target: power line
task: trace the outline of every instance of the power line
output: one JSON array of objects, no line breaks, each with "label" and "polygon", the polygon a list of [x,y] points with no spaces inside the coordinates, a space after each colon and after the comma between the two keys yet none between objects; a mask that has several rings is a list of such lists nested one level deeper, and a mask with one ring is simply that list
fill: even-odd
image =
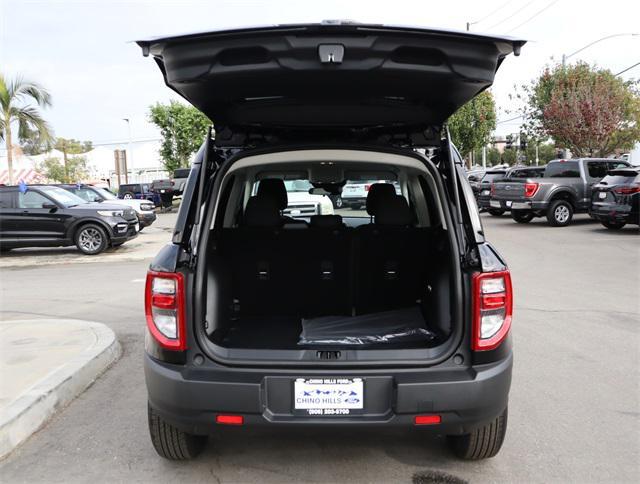
[{"label": "power line", "polygon": [[523,22],[510,30],[506,33],[514,32],[513,31],[519,28],[532,20],[555,4],[559,0],[554,0],[546,6],[540,10]]},{"label": "power line", "polygon": [[482,18],[476,21],[470,22],[469,21],[468,25],[474,25],[483,22],[487,19],[506,6],[511,3],[512,3],[512,0],[507,0],[507,1],[486,15]]},{"label": "power line", "polygon": [[532,0],[528,2],[523,6],[510,15],[488,28],[487,30],[490,30],[505,22],[509,20],[518,14],[525,9],[535,1],[536,0]]},{"label": "power line", "polygon": [[630,70],[639,65],[640,65],[640,62],[639,62],[635,64],[634,64],[615,74],[615,76],[618,76]]},{"label": "power line", "polygon": [[523,115],[519,115],[505,120],[498,121],[496,124],[496,125],[505,123],[519,119],[523,117]]}]

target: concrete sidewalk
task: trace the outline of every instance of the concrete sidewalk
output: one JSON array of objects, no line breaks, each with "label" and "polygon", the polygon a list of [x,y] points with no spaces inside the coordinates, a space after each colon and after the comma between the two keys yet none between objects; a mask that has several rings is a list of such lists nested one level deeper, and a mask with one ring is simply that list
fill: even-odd
[{"label": "concrete sidewalk", "polygon": [[105,325],[93,322],[76,320],[41,319],[0,322],[0,459],[45,424],[48,419],[86,389],[100,374],[120,356],[121,350],[113,332]]}]

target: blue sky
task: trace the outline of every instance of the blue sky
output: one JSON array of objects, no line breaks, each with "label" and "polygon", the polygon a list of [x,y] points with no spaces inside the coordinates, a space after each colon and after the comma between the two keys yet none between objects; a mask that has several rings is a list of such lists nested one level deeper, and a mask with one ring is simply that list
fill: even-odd
[{"label": "blue sky", "polygon": [[[243,26],[299,22],[316,22],[325,19],[349,19],[368,22],[464,29],[466,22],[480,20],[493,12],[488,18],[472,26],[472,30],[502,33],[530,39],[519,58],[510,56],[499,72],[494,88],[499,108],[499,120],[511,117],[502,111],[514,107],[509,98],[513,85],[525,82],[534,77],[551,58],[575,51],[591,41],[610,34],[640,32],[640,2],[617,0],[600,1],[544,0],[507,1],[503,0],[472,1],[464,0],[431,1],[393,0],[377,1],[341,0],[304,1],[300,0],[245,1],[143,0],[136,1],[82,0],[0,0],[0,70],[10,76],[19,73],[46,86],[52,94],[54,105],[44,113],[59,136],[91,140],[95,143],[127,140],[127,125],[121,118],[130,118],[133,139],[158,137],[157,130],[146,121],[149,104],[163,102],[176,97],[164,84],[155,63],[149,58],[143,58],[139,49],[131,40],[153,36]],[[640,61],[640,36],[613,39],[597,44],[574,57],[618,71]],[[517,122],[500,124],[497,132],[503,134],[519,129]],[[623,77],[640,77],[640,67],[628,72]]]}]

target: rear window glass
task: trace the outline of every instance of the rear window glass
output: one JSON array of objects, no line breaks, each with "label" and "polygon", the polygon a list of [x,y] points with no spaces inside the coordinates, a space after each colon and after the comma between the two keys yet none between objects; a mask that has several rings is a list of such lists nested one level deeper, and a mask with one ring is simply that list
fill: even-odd
[{"label": "rear window glass", "polygon": [[549,163],[546,168],[544,173],[544,177],[576,178],[580,178],[580,173],[579,166],[578,162],[572,162],[559,162]]},{"label": "rear window glass", "polygon": [[538,170],[534,169],[524,169],[520,170],[516,170],[511,173],[510,178],[535,178],[542,177],[544,171],[539,169]]},{"label": "rear window glass", "polygon": [[173,177],[176,178],[188,178],[188,177],[190,173],[190,168],[184,168],[182,169],[176,169],[174,172]]},{"label": "rear window glass", "polygon": [[590,178],[601,179],[606,176],[609,169],[609,162],[587,162],[587,168],[588,174]]},{"label": "rear window glass", "polygon": [[616,172],[608,175],[602,179],[601,183],[611,185],[615,185],[628,184],[635,183],[636,179],[640,180],[640,176],[636,173],[632,172]]},{"label": "rear window glass", "polygon": [[494,181],[498,179],[504,178],[506,176],[506,172],[502,172],[500,173],[486,173],[482,179],[481,181],[484,182],[489,182]]}]

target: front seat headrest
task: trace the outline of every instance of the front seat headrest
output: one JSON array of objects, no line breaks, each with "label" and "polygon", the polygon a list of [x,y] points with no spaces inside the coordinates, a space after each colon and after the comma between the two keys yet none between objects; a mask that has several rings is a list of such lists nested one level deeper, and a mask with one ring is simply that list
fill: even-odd
[{"label": "front seat headrest", "polygon": [[270,197],[262,197],[254,196],[249,199],[244,212],[243,222],[245,227],[262,228],[277,228],[282,224],[282,220],[280,216],[280,210],[275,200]]},{"label": "front seat headrest", "polygon": [[366,203],[366,209],[368,214],[375,217],[381,199],[386,197],[386,198],[397,195],[396,193],[394,185],[386,183],[376,183],[371,185],[367,196]]},{"label": "front seat headrest", "polygon": [[400,226],[406,226],[411,224],[412,220],[412,214],[406,199],[402,196],[393,194],[393,197],[384,197],[377,208],[377,212],[375,216],[375,225]]},{"label": "front seat headrest", "polygon": [[279,211],[280,210],[284,210],[288,204],[288,198],[286,188],[283,180],[279,179],[264,179],[259,182],[257,193],[257,196],[262,197],[270,197],[277,201]]}]

